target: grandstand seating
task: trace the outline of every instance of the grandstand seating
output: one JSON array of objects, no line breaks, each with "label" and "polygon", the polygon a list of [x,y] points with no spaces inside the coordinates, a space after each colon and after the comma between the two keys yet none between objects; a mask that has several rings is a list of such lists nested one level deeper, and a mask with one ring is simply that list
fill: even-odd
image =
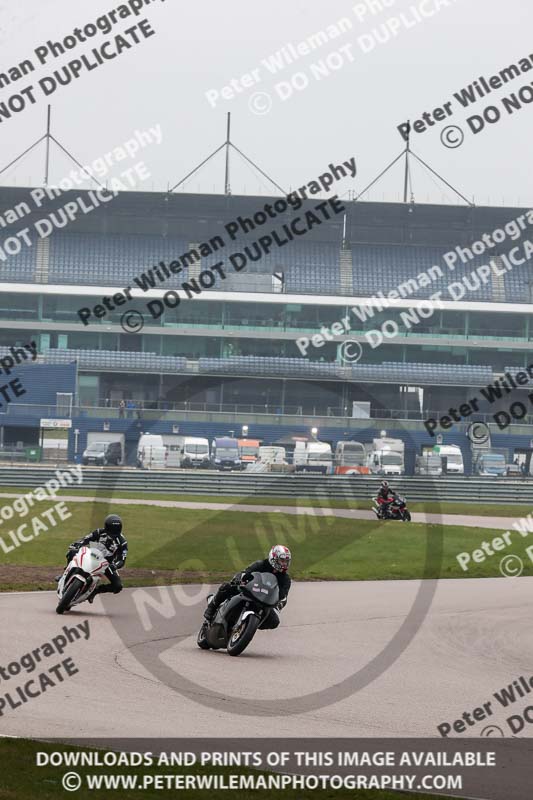
[{"label": "grandstand seating", "polygon": [[[502,371],[504,372],[502,373],[508,373],[513,377],[519,372],[524,372],[525,367],[521,367],[513,366],[511,367],[504,367]],[[527,388],[529,384],[524,384],[524,387]],[[533,380],[531,377],[528,382],[532,382]],[[498,370],[499,374],[500,370]]]},{"label": "grandstand seating", "polygon": [[[182,238],[141,234],[110,234],[54,232],[49,239],[49,262],[45,280],[52,284],[91,284],[108,286],[129,285],[134,277],[162,261],[168,262],[189,251],[191,243]],[[418,245],[353,244],[352,253],[353,295],[370,296],[381,290],[386,294],[435,265],[441,266],[443,276],[414,291],[406,290],[405,295],[417,298],[427,297],[437,291],[445,291],[448,284],[469,275],[478,266],[489,261],[490,255],[479,256],[466,264],[458,261],[453,272],[448,270],[441,256],[451,248]],[[256,261],[248,260],[245,274],[284,272],[285,291],[290,293],[341,294],[340,259],[341,243],[308,242],[296,240],[281,249],[276,247]],[[529,302],[532,282],[530,265],[522,265],[504,273],[502,277],[486,283],[467,295],[469,299],[483,301]],[[36,247],[23,247],[20,253],[0,263],[0,278],[7,281],[24,282],[36,280]],[[226,247],[203,259],[197,269],[205,269],[220,261],[226,261],[231,253],[244,251],[244,247],[252,247],[253,233],[248,240],[226,241]],[[182,272],[167,279],[164,284],[173,289],[189,277],[189,270],[185,267]],[[235,289],[217,276],[213,290]],[[255,291],[252,284],[246,291]]]},{"label": "grandstand seating", "polygon": [[[410,362],[406,363],[385,362],[381,364],[351,365],[351,376],[353,380],[369,382],[390,382],[394,383],[411,381],[431,385],[453,385],[482,386],[493,381],[492,367],[480,365],[452,365]],[[307,359],[297,358],[246,356],[232,356],[224,358],[199,358],[199,371],[218,374],[269,375],[285,375],[311,377],[333,377],[345,375],[347,367],[340,363],[330,363],[311,361]]]},{"label": "grandstand seating", "polygon": [[407,363],[385,362],[379,365],[374,364],[370,365],[354,364],[352,368],[354,380],[383,381],[389,380],[393,383],[405,381],[411,381],[419,383],[439,385],[446,384],[454,385],[483,386],[493,381],[493,367],[483,365],[466,365],[411,362]]},{"label": "grandstand seating", "polygon": [[[302,358],[247,356],[228,356],[223,358],[201,357],[198,361],[198,371],[205,374],[266,376],[287,375],[294,377],[350,378],[355,381],[376,382],[413,382],[431,385],[451,385],[482,386],[493,381],[493,370],[491,366],[446,364],[385,362],[381,364],[357,364],[349,366],[336,362],[320,362]],[[77,361],[81,368],[92,368],[130,370],[141,370],[151,372],[184,372],[187,368],[186,357],[162,356],[149,352],[113,351],[81,349],[49,349],[43,353],[42,358],[46,363],[65,364]]]},{"label": "grandstand seating", "polygon": [[48,349],[43,354],[43,360],[48,363],[70,363],[76,360],[81,368],[89,368],[93,367],[104,369],[139,370],[146,372],[179,372],[184,370],[187,362],[184,357],[164,356],[149,352],[133,352],[125,351],[121,352],[93,349],[76,350],[72,349]]},{"label": "grandstand seating", "polygon": [[316,362],[301,358],[268,357],[250,356],[230,356],[223,358],[199,358],[199,369],[200,373],[256,375],[260,376],[269,375],[286,375],[312,377],[310,376],[333,377],[343,374],[345,370],[341,364],[334,363]]},{"label": "grandstand seating", "polygon": [[[169,262],[188,251],[191,243],[177,238],[142,235],[94,234],[55,233],[50,239],[49,283],[78,283],[108,285],[130,284],[133,277],[161,261]],[[280,251],[277,247],[257,261],[248,261],[246,273],[270,273],[280,271],[285,275],[286,292],[329,293],[333,294],[339,291],[339,245],[331,244],[295,242]],[[202,259],[200,269],[205,269],[220,261],[226,260],[231,253],[242,252],[251,243],[244,241],[228,242],[225,249],[221,249]],[[188,278],[189,271],[185,268],[180,274],[164,281],[167,286],[176,286]],[[224,281],[218,278],[213,288],[224,289]],[[24,279],[31,278],[28,273]]]},{"label": "grandstand seating", "polygon": [[[451,273],[443,260],[443,254],[448,250],[436,247],[376,245],[357,245],[352,247],[354,295],[371,295],[380,289],[385,295],[435,265],[440,267],[444,275],[432,281],[429,286],[417,288],[414,292],[411,287],[407,287],[404,293],[406,297],[425,298],[438,291],[445,292],[448,285],[471,273],[474,268],[485,261],[480,257],[466,265],[459,262]],[[476,291],[469,293],[469,299],[483,301],[493,301],[492,285],[488,282]]]},{"label": "grandstand seating", "polygon": [[[26,282],[34,280],[36,268],[36,248],[26,246],[23,242],[21,250],[17,255],[8,255],[5,261],[0,261],[0,280],[12,282]],[[9,237],[3,236],[0,239],[0,247],[3,247],[4,241]]]},{"label": "grandstand seating", "polygon": [[[55,233],[50,238],[49,283],[116,285],[131,284],[132,279],[136,276],[162,261],[168,262],[179,257],[189,250],[189,243],[179,238],[148,235],[123,234],[109,234],[105,235],[72,233]],[[164,283],[170,287],[176,286],[187,278],[187,268],[177,275],[173,275]]]},{"label": "grandstand seating", "polygon": [[531,295],[533,284],[533,273],[532,268],[525,265],[515,266],[512,271],[505,273],[504,278],[505,291],[507,300],[518,303],[522,303],[531,302]]}]

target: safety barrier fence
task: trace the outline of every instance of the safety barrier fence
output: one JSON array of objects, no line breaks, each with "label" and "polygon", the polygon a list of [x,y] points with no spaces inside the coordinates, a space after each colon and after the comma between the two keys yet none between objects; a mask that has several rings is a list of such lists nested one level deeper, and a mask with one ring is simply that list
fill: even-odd
[{"label": "safety barrier fence", "polygon": [[[381,479],[377,477],[359,476],[329,476],[305,474],[249,474],[206,471],[166,470],[148,471],[123,468],[83,468],[83,490],[109,491],[110,495],[126,491],[140,494],[154,492],[181,495],[204,495],[218,501],[222,496],[243,497],[278,497],[350,499],[368,499],[375,495]],[[421,477],[403,477],[392,481],[395,490],[412,501],[452,501],[473,503],[533,503],[533,479],[499,478],[449,477],[433,478]],[[53,476],[57,467],[12,466],[0,466],[0,487],[36,487]]]}]

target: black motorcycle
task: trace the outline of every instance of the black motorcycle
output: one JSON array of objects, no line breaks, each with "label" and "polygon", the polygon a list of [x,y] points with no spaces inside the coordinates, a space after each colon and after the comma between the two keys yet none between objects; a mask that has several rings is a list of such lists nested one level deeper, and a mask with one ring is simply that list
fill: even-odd
[{"label": "black motorcycle", "polygon": [[388,520],[411,521],[411,515],[407,507],[405,498],[397,495],[394,500],[386,507],[375,503],[372,509],[379,520]]},{"label": "black motorcycle", "polygon": [[[234,656],[241,654],[249,644],[256,632],[266,621],[271,612],[279,603],[279,588],[277,578],[271,573],[254,572],[251,579],[237,585],[238,593],[221,604],[212,622],[204,622],[198,634],[197,643],[201,649],[219,649],[226,647],[228,654]],[[211,600],[212,594],[206,599]]]}]

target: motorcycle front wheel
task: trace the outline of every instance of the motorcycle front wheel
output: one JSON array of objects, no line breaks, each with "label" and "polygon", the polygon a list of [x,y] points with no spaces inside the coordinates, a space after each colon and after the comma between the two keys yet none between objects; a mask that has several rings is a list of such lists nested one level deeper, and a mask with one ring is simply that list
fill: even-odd
[{"label": "motorcycle front wheel", "polygon": [[209,645],[206,639],[207,623],[204,623],[201,627],[198,634],[197,638],[197,642],[198,646],[202,649],[209,649]]},{"label": "motorcycle front wheel", "polygon": [[409,511],[408,510],[404,512],[403,519],[404,523],[406,521],[410,522],[411,520],[411,515]]},{"label": "motorcycle front wheel", "polygon": [[239,656],[245,649],[251,641],[256,632],[260,622],[259,618],[255,615],[251,615],[232,629],[229,641],[227,645],[227,651],[230,656]]},{"label": "motorcycle front wheel", "polygon": [[71,604],[75,601],[76,597],[80,594],[80,584],[77,580],[73,580],[71,584],[67,588],[63,596],[56,607],[56,614],[62,614],[70,609]]}]

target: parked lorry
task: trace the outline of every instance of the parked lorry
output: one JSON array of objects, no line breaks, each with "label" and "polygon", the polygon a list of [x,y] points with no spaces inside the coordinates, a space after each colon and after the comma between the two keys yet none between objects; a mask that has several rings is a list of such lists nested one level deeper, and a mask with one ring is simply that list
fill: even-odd
[{"label": "parked lorry", "polygon": [[365,444],[365,450],[367,455],[367,459],[366,463],[372,473],[380,475],[393,476],[403,475],[405,470],[404,457],[405,446],[403,440],[384,437],[372,439],[372,443]]},{"label": "parked lorry", "polygon": [[293,461],[296,472],[313,472],[325,474],[331,473],[333,469],[333,458],[331,445],[324,442],[315,441],[311,442],[297,442],[295,447]]},{"label": "parked lorry", "polygon": [[364,445],[356,441],[339,441],[336,446],[334,460],[335,474],[367,474],[370,472],[369,468],[366,464],[366,454]]},{"label": "parked lorry", "polygon": [[252,439],[237,439],[239,451],[243,469],[249,464],[257,462],[259,458],[260,440]]}]

